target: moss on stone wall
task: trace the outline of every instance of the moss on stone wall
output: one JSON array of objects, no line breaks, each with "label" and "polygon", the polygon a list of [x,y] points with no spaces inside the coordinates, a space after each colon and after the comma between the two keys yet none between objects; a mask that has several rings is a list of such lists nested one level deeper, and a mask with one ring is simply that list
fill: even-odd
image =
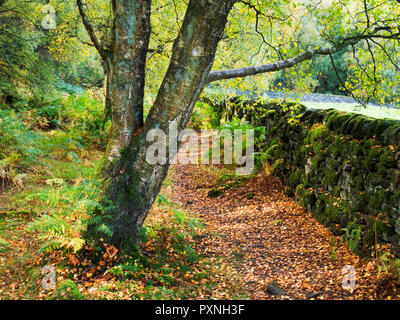
[{"label": "moss on stone wall", "polygon": [[311,211],[319,221],[327,226],[337,235],[342,234],[349,242],[356,253],[365,253],[372,249],[376,242],[391,242],[393,251],[396,255],[400,255],[400,171],[398,163],[400,155],[396,156],[400,143],[400,121],[384,119],[376,119],[353,113],[346,113],[331,109],[325,110],[307,110],[303,105],[295,108],[294,116],[299,115],[300,124],[288,124],[291,109],[286,105],[281,105],[275,102],[265,102],[254,100],[248,100],[242,97],[235,97],[224,101],[214,101],[212,105],[222,119],[228,120],[235,116],[244,118],[256,126],[265,126],[267,130],[264,146],[262,152],[266,152],[269,163],[277,163],[273,174],[281,179],[291,190],[299,204]]}]

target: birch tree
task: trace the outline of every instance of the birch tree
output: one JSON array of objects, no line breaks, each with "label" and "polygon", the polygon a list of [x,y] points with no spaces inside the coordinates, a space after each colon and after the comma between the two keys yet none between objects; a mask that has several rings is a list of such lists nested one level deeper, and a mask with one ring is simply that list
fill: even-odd
[{"label": "birch tree", "polygon": [[[175,120],[178,130],[185,129],[195,104],[205,85],[217,81],[235,78],[241,78],[291,68],[318,55],[328,56],[345,49],[354,47],[364,42],[365,51],[375,58],[372,48],[385,48],[387,40],[397,41],[400,35],[397,17],[384,11],[397,8],[397,2],[357,1],[358,5],[352,12],[346,9],[349,1],[336,1],[325,10],[323,6],[307,7],[309,12],[313,12],[327,23],[321,34],[332,34],[331,29],[335,28],[335,37],[326,36],[324,41],[320,40],[306,47],[297,47],[293,50],[283,50],[279,44],[269,40],[265,30],[261,26],[261,19],[274,20],[274,11],[278,12],[278,3],[290,6],[290,1],[189,0],[183,20],[179,22],[180,28],[172,47],[169,64],[154,102],[145,121],[143,111],[146,77],[146,62],[153,51],[149,47],[151,28],[152,0],[111,0],[112,10],[112,23],[107,41],[100,41],[85,9],[86,4],[81,0],[76,0],[80,16],[92,43],[100,55],[105,74],[106,107],[110,110],[112,127],[107,149],[102,162],[100,172],[103,183],[103,193],[105,208],[103,213],[104,222],[111,226],[113,236],[108,240],[118,248],[131,250],[139,245],[142,226],[167,174],[169,162],[161,164],[149,164],[146,160],[146,152],[151,143],[145,139],[149,131],[155,128],[168,132],[169,123]],[[223,37],[229,14],[236,2],[252,11],[256,33],[261,37],[262,45],[274,53],[277,60],[263,64],[218,70],[212,70],[218,45]],[[346,27],[339,28],[344,16],[348,21]],[[288,23],[291,14],[286,18],[279,16],[283,23]],[[89,228],[88,235],[95,235],[95,230]],[[279,34],[279,30],[274,30],[273,36]],[[374,77],[373,72],[368,72],[370,77]],[[397,66],[395,58],[392,63]]]}]

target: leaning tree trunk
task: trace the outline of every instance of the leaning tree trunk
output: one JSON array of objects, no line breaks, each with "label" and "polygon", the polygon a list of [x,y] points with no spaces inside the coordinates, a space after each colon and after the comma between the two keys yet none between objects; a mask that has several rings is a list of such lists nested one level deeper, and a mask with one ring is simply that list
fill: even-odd
[{"label": "leaning tree trunk", "polygon": [[[126,148],[130,142],[131,138],[143,125],[143,102],[145,82],[145,74],[146,56],[148,49],[150,34],[150,20],[151,0],[113,0],[114,21],[112,32],[112,43],[105,69],[106,73],[106,101],[111,108],[112,130],[109,142],[109,151],[107,154],[107,159],[119,159],[120,155],[120,151]],[[110,172],[107,165],[104,169],[110,174]]]},{"label": "leaning tree trunk", "polygon": [[[113,234],[110,240],[118,249],[133,249],[139,246],[142,226],[167,174],[169,163],[161,164],[149,164],[146,160],[146,152],[152,142],[146,140],[147,133],[154,128],[161,129],[168,135],[169,121],[176,121],[179,130],[185,128],[210,71],[218,43],[222,36],[229,12],[235,0],[190,0],[180,32],[174,44],[171,61],[155,102],[143,126],[142,120],[145,56],[147,51],[150,32],[150,0],[114,0],[115,23],[113,29],[113,44],[111,61],[109,71],[109,99],[112,109],[112,132],[101,169],[105,202],[110,205],[105,210],[112,228]],[[166,158],[173,158],[172,154]]]},{"label": "leaning tree trunk", "polygon": [[[102,58],[105,77],[105,107],[107,115],[110,115],[112,124],[107,149],[103,157],[99,172],[99,176],[103,183],[103,207],[102,212],[103,218],[101,223],[105,223],[111,227],[114,237],[108,240],[112,243],[122,245],[121,241],[114,239],[120,239],[116,225],[116,220],[121,221],[120,215],[126,212],[126,204],[131,201],[128,194],[127,185],[131,179],[127,169],[132,166],[131,147],[132,138],[138,135],[143,126],[143,102],[144,94],[146,57],[149,45],[150,31],[151,0],[112,0],[112,6],[114,17],[111,33],[111,42],[106,51],[98,44],[100,54]],[[92,238],[97,238],[107,236],[98,232],[98,224],[89,224],[86,236]],[[81,12],[82,17],[85,24],[85,14]],[[92,32],[92,41],[97,39]]]}]

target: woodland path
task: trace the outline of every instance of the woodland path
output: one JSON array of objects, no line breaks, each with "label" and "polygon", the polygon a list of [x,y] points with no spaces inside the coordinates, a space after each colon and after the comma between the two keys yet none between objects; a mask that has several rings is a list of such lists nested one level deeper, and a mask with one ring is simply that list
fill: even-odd
[{"label": "woodland path", "polygon": [[[216,198],[209,197],[207,193],[215,187],[219,169],[215,167],[177,164],[172,169],[172,192],[176,201],[203,221],[212,231],[200,240],[200,252],[208,256],[219,256],[234,260],[243,281],[243,285],[250,299],[287,299],[287,297],[274,296],[265,291],[269,282],[274,281],[288,294],[289,299],[308,299],[312,297],[316,299],[385,299],[394,292],[388,293],[382,282],[378,281],[377,268],[375,264],[362,259],[355,255],[340,238],[334,236],[307,211],[302,208],[292,199],[283,194],[284,187],[279,180],[271,176],[258,175],[246,181],[240,186],[229,189]],[[347,265],[354,266],[356,273],[356,288],[353,292],[343,289],[342,284],[343,277],[342,268]],[[400,298],[395,294],[394,298]]]}]

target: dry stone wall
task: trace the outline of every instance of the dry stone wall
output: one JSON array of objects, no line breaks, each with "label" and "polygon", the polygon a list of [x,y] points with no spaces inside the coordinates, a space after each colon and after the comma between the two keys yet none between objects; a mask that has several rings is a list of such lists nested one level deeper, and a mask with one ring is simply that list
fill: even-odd
[{"label": "dry stone wall", "polygon": [[368,254],[376,243],[390,243],[395,254],[400,256],[400,122],[395,120],[377,119],[353,113],[340,112],[334,109],[324,110],[308,110],[303,106],[292,103],[282,104],[238,97],[233,97],[222,101],[205,99],[223,119],[228,120],[234,117],[245,119],[254,125],[266,127],[266,136],[262,150],[275,176],[279,177],[288,187],[288,194],[296,198],[299,203],[312,212],[319,221],[329,227],[335,235],[343,235],[356,253]]}]

